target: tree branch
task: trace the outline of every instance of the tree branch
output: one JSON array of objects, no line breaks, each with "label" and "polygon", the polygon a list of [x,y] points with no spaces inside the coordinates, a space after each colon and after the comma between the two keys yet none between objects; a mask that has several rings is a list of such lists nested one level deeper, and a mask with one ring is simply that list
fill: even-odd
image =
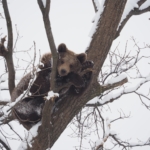
[{"label": "tree branch", "polygon": [[96,5],[95,0],[92,0],[93,6],[94,6],[95,14],[98,10],[98,9]]},{"label": "tree branch", "polygon": [[2,3],[3,7],[6,20],[8,33],[8,42],[7,47],[8,53],[4,56],[6,60],[9,73],[8,72],[9,76],[9,81],[8,79],[9,88],[10,96],[12,92],[15,87],[15,73],[13,61],[12,54],[13,56],[13,34],[12,27],[11,18],[9,12],[9,10],[7,5],[7,1],[6,0],[2,0]]},{"label": "tree branch", "polygon": [[112,89],[116,87],[121,86],[129,81],[127,80],[129,79],[125,78],[124,79],[118,82],[112,84],[104,85],[102,87],[102,93],[108,90]]},{"label": "tree branch", "polygon": [[7,150],[11,150],[7,144],[3,141],[0,139],[0,144],[2,144],[5,148]]},{"label": "tree branch", "polygon": [[42,1],[43,0],[37,0],[39,6],[43,16],[43,19],[44,23],[47,36],[49,44],[52,54],[53,60],[52,59],[53,63],[51,77],[50,84],[51,82],[51,91],[52,89],[55,93],[56,90],[55,85],[55,81],[57,69],[56,65],[57,67],[57,64],[58,56],[54,40],[51,28],[49,16],[50,6],[50,0],[46,0],[46,7],[45,9]]},{"label": "tree branch", "polygon": [[150,11],[150,6],[146,8],[141,10],[139,9],[140,7],[146,0],[140,0],[138,3],[139,8],[134,8],[134,10],[131,10],[124,20],[120,23],[122,24],[120,25],[116,34],[116,39],[120,34],[120,33],[130,18],[134,15],[140,15],[149,11]]},{"label": "tree branch", "polygon": [[4,44],[6,40],[6,35],[5,37],[1,39],[0,48],[0,56],[4,56],[2,57],[6,56],[6,55],[8,51],[5,47]]}]

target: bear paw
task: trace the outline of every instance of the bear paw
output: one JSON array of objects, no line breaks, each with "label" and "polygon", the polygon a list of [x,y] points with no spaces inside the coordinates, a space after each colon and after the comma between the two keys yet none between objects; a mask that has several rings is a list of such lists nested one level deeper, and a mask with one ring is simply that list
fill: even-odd
[{"label": "bear paw", "polygon": [[85,61],[82,65],[82,70],[84,70],[88,68],[93,68],[94,64],[94,62],[92,61]]}]

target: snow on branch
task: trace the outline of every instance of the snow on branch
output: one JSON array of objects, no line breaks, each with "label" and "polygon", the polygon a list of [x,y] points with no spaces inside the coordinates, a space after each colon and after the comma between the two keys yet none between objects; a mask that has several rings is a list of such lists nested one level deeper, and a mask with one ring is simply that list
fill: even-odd
[{"label": "snow on branch", "polygon": [[148,0],[146,0],[140,7],[139,9],[142,10],[147,8],[150,7],[150,1]]},{"label": "snow on branch", "polygon": [[38,135],[38,129],[40,125],[41,127],[41,121],[39,122],[33,126],[32,127],[29,131],[25,131],[25,136],[20,145],[18,149],[27,149],[29,146],[31,149],[32,145],[31,147],[34,138]]},{"label": "snow on branch", "polygon": [[120,138],[115,131],[111,130],[111,123],[112,121],[108,118],[106,118],[104,122],[105,122],[105,127],[104,127],[106,132],[105,133],[102,139],[97,140],[95,143],[93,148],[95,149],[93,150],[99,150],[103,148],[106,148],[107,149],[104,144],[108,139],[112,139],[113,140],[112,143],[111,141],[112,145],[110,149],[112,149],[117,146],[123,147],[121,148],[127,150],[128,148],[139,147],[150,145],[150,139],[149,139],[145,142],[146,141],[142,142],[141,141],[133,142],[135,143],[129,141],[120,139]]},{"label": "snow on branch", "polygon": [[42,2],[45,9],[46,5],[47,0],[42,0]]},{"label": "snow on branch", "polygon": [[139,15],[147,12],[150,11],[150,1],[148,0],[128,0],[126,4],[126,6],[123,14],[119,24],[118,29],[116,36],[116,38],[118,37],[121,31],[129,19],[134,15]]},{"label": "snow on branch", "polygon": [[130,12],[131,11],[135,9],[133,8],[138,8],[139,7],[137,3],[139,0],[127,0],[127,1],[123,14],[121,19],[120,22],[119,26],[120,26],[122,22],[127,16]]},{"label": "snow on branch", "polygon": [[95,12],[97,12],[99,9],[100,8],[100,4],[98,0],[92,0]]},{"label": "snow on branch", "polygon": [[117,137],[117,135],[113,134],[108,135],[114,140],[114,144],[113,142],[115,148],[116,145],[118,145],[124,149],[127,150],[130,148],[137,147],[141,147],[145,146],[150,145],[150,139],[149,139],[145,142],[140,142],[142,141],[133,143],[125,141],[124,141]]},{"label": "snow on branch", "polygon": [[86,104],[86,106],[90,107],[91,106],[101,106],[109,103],[114,101],[115,100],[116,100],[122,96],[123,95],[135,92],[136,91],[144,84],[145,84],[145,83],[150,81],[150,75],[144,78],[140,78],[142,79],[135,84],[132,84],[135,82],[132,82],[128,83],[128,87],[127,85],[123,87],[122,87],[116,91],[112,91],[112,90],[108,92],[107,92],[99,98],[97,98],[99,97],[95,98]]},{"label": "snow on branch", "polygon": [[[150,56],[144,56],[140,54],[141,50],[145,49],[149,50],[149,46],[147,45],[143,48],[139,47],[135,40],[135,39],[132,38],[136,51],[131,56],[131,51],[128,52],[127,48],[127,44],[126,43],[124,54],[120,54],[117,47],[114,51],[110,51],[108,60],[106,62],[100,73],[99,83],[101,84],[101,90],[102,94],[98,97],[95,98],[86,104],[86,106],[90,107],[101,106],[114,101],[121,97],[122,95],[130,93],[135,93],[141,86],[150,81],[150,73],[146,76],[142,76],[141,72],[139,71],[138,64],[142,60],[146,60],[150,58]],[[150,107],[145,104],[145,105],[148,109]],[[127,83],[127,78],[129,79],[129,83]],[[143,95],[139,95],[140,97],[144,97]],[[133,76],[132,78],[131,71],[132,71]],[[146,96],[149,101],[148,97]],[[126,83],[125,85],[123,84]]]},{"label": "snow on branch", "polygon": [[111,127],[111,126],[109,118],[106,118],[105,123],[105,131],[106,131],[102,139],[97,141],[96,144],[96,150],[98,150],[103,147],[104,144],[107,140],[110,134],[111,130],[110,131]]},{"label": "snow on branch", "polygon": [[104,9],[104,4],[105,0],[102,0],[100,5],[99,6],[99,2],[96,1],[98,0],[94,1],[94,3],[95,3],[98,10],[95,15],[92,21],[93,22],[94,22],[90,32],[89,35],[89,37],[93,37],[93,36],[96,31],[98,23],[100,19],[102,13]]}]

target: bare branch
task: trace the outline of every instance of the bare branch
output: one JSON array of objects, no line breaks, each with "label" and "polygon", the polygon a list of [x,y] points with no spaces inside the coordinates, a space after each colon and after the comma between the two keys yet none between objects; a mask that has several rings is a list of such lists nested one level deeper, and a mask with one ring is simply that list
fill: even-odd
[{"label": "bare branch", "polygon": [[95,0],[92,0],[92,1],[94,8],[95,12],[99,11],[98,10],[97,6],[95,2]]},{"label": "bare branch", "polygon": [[5,105],[10,102],[2,101],[0,99],[0,105]]},{"label": "bare branch", "polygon": [[52,59],[53,63],[53,69],[51,75],[51,88],[55,93],[56,88],[55,90],[55,82],[57,67],[56,68],[57,64],[58,56],[54,40],[51,28],[49,16],[50,4],[50,0],[46,0],[46,7],[45,9],[42,1],[43,0],[37,0],[38,2],[38,4],[42,13],[43,17],[43,19],[44,23],[47,36],[49,44],[52,54],[53,60]]},{"label": "bare branch", "polygon": [[9,146],[2,140],[0,138],[0,144],[2,144],[5,148],[7,150],[11,150]]},{"label": "bare branch", "polygon": [[5,15],[7,25],[8,35],[8,41],[7,48],[8,52],[7,55],[4,56],[6,60],[9,73],[9,81],[8,79],[9,88],[10,96],[12,92],[15,87],[15,73],[13,59],[12,57],[13,53],[13,35],[12,26],[11,19],[8,8],[7,3],[7,1],[6,0],[2,0],[2,3]]},{"label": "bare branch", "polygon": [[19,134],[14,130],[12,126],[8,123],[7,125],[11,128],[10,129],[21,139],[19,140],[23,140]]},{"label": "bare branch", "polygon": [[13,48],[13,34],[12,27],[11,18],[9,12],[9,10],[7,4],[7,0],[2,0],[3,7],[5,15],[5,17],[7,21],[7,25],[8,35],[8,43],[7,48],[10,54],[11,52],[12,54]]}]

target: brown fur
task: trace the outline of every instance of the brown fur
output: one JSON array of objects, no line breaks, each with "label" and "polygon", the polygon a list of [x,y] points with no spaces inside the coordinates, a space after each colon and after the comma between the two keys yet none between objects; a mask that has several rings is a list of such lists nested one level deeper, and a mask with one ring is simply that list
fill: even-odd
[{"label": "brown fur", "polygon": [[43,67],[42,65],[38,67],[41,69],[42,69],[46,68],[51,67],[51,58],[52,56],[50,52],[49,53],[45,53],[42,57],[41,59],[41,63],[43,63]]},{"label": "brown fur", "polygon": [[86,54],[84,53],[79,54],[75,54],[75,53],[69,50],[68,49],[65,44],[60,44],[58,48],[59,56],[58,64],[57,68],[58,70],[58,74],[61,76],[65,76],[69,74],[71,72],[77,73],[81,70],[82,66],[82,63],[85,62],[86,58]]},{"label": "brown fur", "polygon": [[30,89],[30,91],[32,94],[33,95],[47,95],[48,91],[49,93],[50,87],[50,81],[51,65],[51,53],[47,53],[43,55],[41,59],[41,62],[44,64],[38,67],[42,70],[38,72],[37,71],[37,76],[33,84]]}]

